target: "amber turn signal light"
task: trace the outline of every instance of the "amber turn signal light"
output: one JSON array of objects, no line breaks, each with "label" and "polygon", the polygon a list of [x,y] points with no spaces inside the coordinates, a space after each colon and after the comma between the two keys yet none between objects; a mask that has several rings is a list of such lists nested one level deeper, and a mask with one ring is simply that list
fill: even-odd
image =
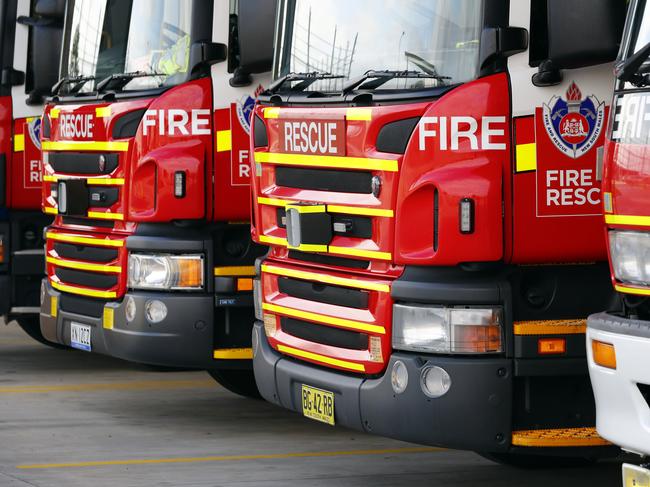
[{"label": "amber turn signal light", "polygon": [[538,355],[558,355],[566,353],[566,338],[540,338],[538,341]]},{"label": "amber turn signal light", "polygon": [[253,289],[253,279],[251,278],[238,278],[237,281],[237,291],[241,292],[244,291],[252,291]]},{"label": "amber turn signal light", "polygon": [[617,368],[615,348],[614,345],[602,342],[596,340],[592,340],[592,350],[594,362],[598,365],[606,368],[615,369]]}]

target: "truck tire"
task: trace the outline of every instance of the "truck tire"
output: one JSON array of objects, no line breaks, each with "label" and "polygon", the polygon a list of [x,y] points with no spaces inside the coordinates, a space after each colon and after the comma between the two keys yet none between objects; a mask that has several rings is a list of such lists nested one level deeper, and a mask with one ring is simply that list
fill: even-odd
[{"label": "truck tire", "polygon": [[39,318],[38,314],[37,316],[26,315],[15,319],[16,323],[32,338],[42,344],[57,349],[68,349],[68,347],[55,343],[49,341],[44,338],[41,332]]},{"label": "truck tire", "polygon": [[261,399],[255,380],[254,375],[252,370],[229,370],[221,369],[217,370],[213,369],[208,371],[212,378],[229,391],[248,398]]},{"label": "truck tire", "polygon": [[547,455],[523,454],[502,452],[494,453],[478,452],[478,454],[484,458],[496,463],[507,466],[524,469],[562,468],[584,467],[596,463],[597,459],[586,457],[566,457]]}]

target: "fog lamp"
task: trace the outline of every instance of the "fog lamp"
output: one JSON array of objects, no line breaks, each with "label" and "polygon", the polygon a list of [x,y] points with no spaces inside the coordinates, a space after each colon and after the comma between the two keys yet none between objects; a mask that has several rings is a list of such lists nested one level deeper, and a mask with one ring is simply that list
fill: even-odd
[{"label": "fog lamp", "polygon": [[451,379],[448,373],[442,368],[435,366],[431,366],[422,369],[420,381],[421,387],[425,395],[432,398],[438,398],[446,394],[449,390],[451,386]]},{"label": "fog lamp", "polygon": [[167,314],[167,308],[165,304],[161,301],[157,300],[150,300],[145,303],[145,315],[148,321],[153,324],[158,323],[162,321],[166,318]]},{"label": "fog lamp", "polygon": [[137,309],[135,301],[132,296],[128,296],[126,299],[125,311],[125,315],[127,322],[131,322],[135,320],[136,314]]},{"label": "fog lamp", "polygon": [[398,360],[393,364],[391,375],[391,383],[393,390],[396,394],[402,394],[406,389],[408,385],[408,371],[406,365],[402,361]]}]

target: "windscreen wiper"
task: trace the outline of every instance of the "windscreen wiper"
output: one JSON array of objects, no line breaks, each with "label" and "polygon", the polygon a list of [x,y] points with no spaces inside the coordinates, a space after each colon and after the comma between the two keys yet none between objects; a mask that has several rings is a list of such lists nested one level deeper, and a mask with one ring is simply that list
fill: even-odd
[{"label": "windscreen wiper", "polygon": [[291,87],[291,91],[304,91],[311,85],[317,81],[322,80],[341,79],[345,77],[341,75],[334,75],[330,73],[319,72],[315,71],[316,72],[308,72],[290,73],[280,78],[270,85],[266,92],[277,93],[285,84],[297,81],[301,82]]},{"label": "windscreen wiper", "polygon": [[120,91],[130,82],[134,79],[138,78],[167,76],[166,74],[162,73],[139,71],[134,72],[113,74],[107,77],[98,83],[96,88],[98,92],[104,92],[109,90],[114,91]]},{"label": "windscreen wiper", "polygon": [[648,43],[633,55],[624,61],[619,62],[615,65],[614,72],[615,76],[620,80],[625,82],[629,82],[638,87],[648,85],[650,81],[647,74],[641,74],[639,71],[644,63],[647,61],[650,56],[650,43]]},{"label": "windscreen wiper", "polygon": [[434,72],[430,73],[419,71],[413,71],[405,70],[401,71],[395,70],[379,70],[381,71],[369,70],[361,76],[351,81],[343,87],[342,92],[344,95],[358,88],[365,90],[373,90],[394,79],[409,79],[413,78],[430,79],[435,79],[444,82],[453,78],[446,76],[442,76]]},{"label": "windscreen wiper", "polygon": [[78,93],[81,89],[87,82],[96,80],[96,76],[79,76],[75,77],[66,77],[62,78],[53,86],[51,90],[53,95],[59,95],[61,88],[67,85],[74,85],[67,91],[71,94]]}]

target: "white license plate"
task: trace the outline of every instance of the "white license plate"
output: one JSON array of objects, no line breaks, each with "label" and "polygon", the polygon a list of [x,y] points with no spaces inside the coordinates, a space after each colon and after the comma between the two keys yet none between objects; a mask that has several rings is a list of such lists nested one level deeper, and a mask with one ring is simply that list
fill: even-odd
[{"label": "white license plate", "polygon": [[71,336],[71,347],[90,352],[91,350],[91,327],[87,325],[79,324],[81,323],[71,322],[70,330]]}]

